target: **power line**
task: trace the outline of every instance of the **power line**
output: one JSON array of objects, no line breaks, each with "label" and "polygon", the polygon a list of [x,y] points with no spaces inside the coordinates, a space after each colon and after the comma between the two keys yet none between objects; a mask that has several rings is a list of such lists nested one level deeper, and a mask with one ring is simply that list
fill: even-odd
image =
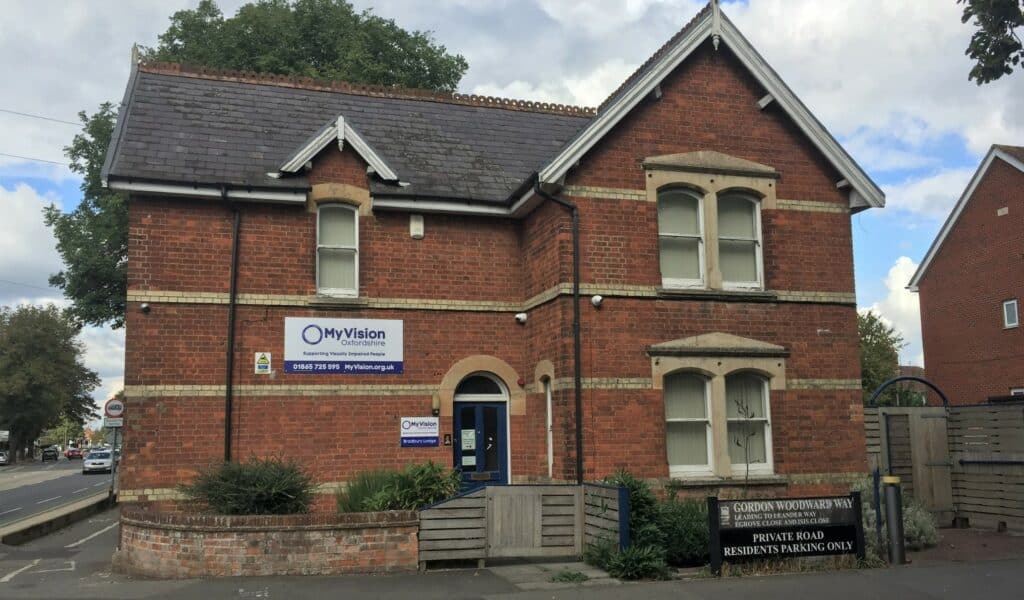
[{"label": "power line", "polygon": [[53,164],[62,166],[66,166],[67,163],[37,158],[23,156],[19,155],[11,154],[0,152],[0,156],[2,156],[24,160]]},{"label": "power line", "polygon": [[55,291],[53,288],[43,287],[35,285],[18,282],[4,279],[0,279],[0,283],[5,283],[24,287],[37,289],[49,291]]},{"label": "power line", "polygon": [[76,126],[80,126],[82,123],[78,123],[50,117],[35,114],[16,111],[5,109],[0,109],[0,112],[21,116],[65,124]]}]

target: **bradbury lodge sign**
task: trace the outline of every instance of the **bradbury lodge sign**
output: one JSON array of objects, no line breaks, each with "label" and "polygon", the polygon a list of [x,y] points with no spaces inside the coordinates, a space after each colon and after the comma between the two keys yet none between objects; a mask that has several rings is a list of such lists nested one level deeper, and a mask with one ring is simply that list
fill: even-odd
[{"label": "bradbury lodge sign", "polygon": [[858,491],[846,496],[733,500],[720,500],[714,496],[708,499],[712,571],[720,573],[722,561],[734,562],[739,560],[844,554],[856,554],[859,558],[864,558],[864,540],[861,516],[861,500]]}]

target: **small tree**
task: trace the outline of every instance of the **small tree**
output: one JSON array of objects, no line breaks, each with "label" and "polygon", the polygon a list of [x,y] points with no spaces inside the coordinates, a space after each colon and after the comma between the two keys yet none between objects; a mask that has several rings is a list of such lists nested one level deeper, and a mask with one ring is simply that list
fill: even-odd
[{"label": "small tree", "polygon": [[[863,400],[866,405],[871,396],[880,385],[898,374],[899,368],[899,350],[906,345],[901,335],[892,327],[886,324],[880,315],[870,310],[858,313],[858,326],[862,380]],[[890,388],[884,391],[877,401],[878,405],[891,405],[896,403],[895,389]]]}]

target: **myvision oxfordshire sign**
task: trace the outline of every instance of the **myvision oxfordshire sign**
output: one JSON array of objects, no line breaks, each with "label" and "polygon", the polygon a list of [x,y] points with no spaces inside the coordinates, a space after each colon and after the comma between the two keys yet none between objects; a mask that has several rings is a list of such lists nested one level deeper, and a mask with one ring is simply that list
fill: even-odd
[{"label": "myvision oxfordshire sign", "polygon": [[845,554],[856,554],[859,558],[864,558],[864,539],[861,515],[861,499],[858,491],[846,496],[733,500],[720,500],[714,497],[708,498],[711,568],[716,574],[720,572],[723,561],[732,562],[748,559],[758,559]]},{"label": "myvision oxfordshire sign", "polygon": [[403,374],[403,320],[343,319],[285,317],[284,370],[287,373],[334,374]]}]

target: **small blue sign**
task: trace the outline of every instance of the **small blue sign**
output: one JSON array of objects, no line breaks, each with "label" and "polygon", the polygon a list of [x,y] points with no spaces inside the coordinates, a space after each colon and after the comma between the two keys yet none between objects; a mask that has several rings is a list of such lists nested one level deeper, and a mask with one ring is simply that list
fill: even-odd
[{"label": "small blue sign", "polygon": [[401,437],[401,447],[434,447],[439,446],[439,437]]}]

